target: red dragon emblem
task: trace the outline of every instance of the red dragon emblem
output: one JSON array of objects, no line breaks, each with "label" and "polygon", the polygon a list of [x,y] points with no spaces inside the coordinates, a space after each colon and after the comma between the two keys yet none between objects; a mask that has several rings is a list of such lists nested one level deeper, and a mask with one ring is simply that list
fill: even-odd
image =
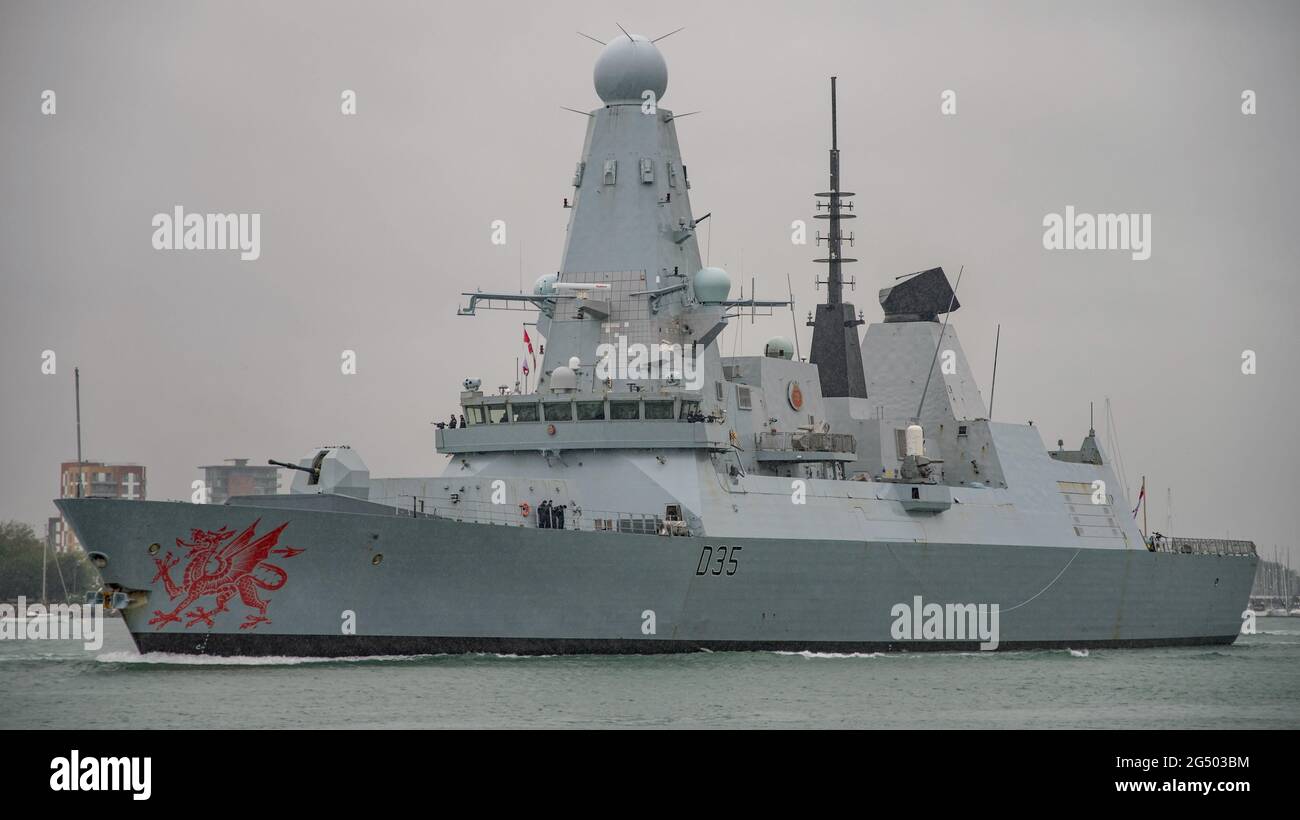
[{"label": "red dragon emblem", "polygon": [[[266,560],[274,553],[290,559],[304,550],[277,546],[280,534],[288,526],[288,522],[260,536],[255,534],[259,519],[238,534],[224,526],[218,531],[192,529],[190,543],[177,538],[176,546],[189,548],[180,585],[174,582],[169,571],[182,560],[168,551],[162,559],[153,558],[158,570],[152,581],[162,581],[170,600],[182,599],[171,612],[156,609],[148,623],[160,629],[173,622],[180,622],[182,612],[204,596],[216,596],[216,606],[209,611],[200,605],[185,613],[187,629],[202,621],[211,628],[216,614],[228,611],[227,603],[237,594],[245,605],[258,611],[247,616],[240,629],[249,629],[271,621],[266,615],[269,602],[259,598],[258,590],[273,591],[282,588],[287,580],[287,572]],[[274,580],[267,580],[265,575],[273,576]]]}]

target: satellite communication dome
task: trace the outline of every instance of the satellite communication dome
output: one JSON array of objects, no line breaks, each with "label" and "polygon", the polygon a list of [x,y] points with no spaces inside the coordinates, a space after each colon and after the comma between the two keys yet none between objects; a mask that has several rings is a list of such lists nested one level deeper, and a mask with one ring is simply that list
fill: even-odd
[{"label": "satellite communication dome", "polygon": [[608,43],[597,58],[594,70],[594,82],[597,93],[605,104],[626,103],[642,104],[643,93],[648,90],[653,92],[656,105],[664,96],[668,79],[666,63],[658,49],[651,41],[640,35],[633,34],[630,39],[625,35],[621,35]]},{"label": "satellite communication dome", "polygon": [[534,286],[534,295],[547,296],[554,294],[555,290],[555,285],[558,280],[558,274],[554,273],[550,273],[542,276],[537,279]]},{"label": "satellite communication dome", "polygon": [[693,276],[693,287],[696,299],[702,303],[719,303],[725,301],[729,295],[731,284],[730,278],[724,269],[717,267],[704,267]]},{"label": "satellite communication dome", "polygon": [[793,358],[794,350],[792,342],[787,338],[780,336],[776,336],[767,341],[764,348],[764,354],[766,357],[790,360]]},{"label": "satellite communication dome", "polygon": [[577,390],[577,379],[576,374],[573,369],[565,366],[558,366],[551,372],[550,386],[553,391]]}]

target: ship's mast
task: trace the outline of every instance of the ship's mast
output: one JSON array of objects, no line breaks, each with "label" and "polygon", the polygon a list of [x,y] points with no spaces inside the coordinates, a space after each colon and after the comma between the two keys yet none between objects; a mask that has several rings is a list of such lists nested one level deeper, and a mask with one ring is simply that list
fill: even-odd
[{"label": "ship's mast", "polygon": [[839,152],[837,138],[837,112],[836,77],[831,77],[831,127],[832,145],[829,153],[830,185],[828,208],[830,218],[829,223],[828,250],[829,250],[828,266],[827,296],[828,304],[835,305],[842,303],[843,276],[842,271],[842,239],[841,222],[844,216],[841,212],[841,199],[853,196],[840,190]]},{"label": "ship's mast", "polygon": [[[818,233],[817,242],[827,242],[828,256],[813,261],[828,265],[826,302],[817,306],[815,318],[811,323],[814,328],[810,361],[818,365],[823,396],[831,397],[867,397],[857,328],[863,322],[857,318],[853,305],[843,302],[843,264],[858,260],[842,256],[843,235],[842,220],[855,218],[849,200],[854,194],[840,189],[840,161],[837,133],[836,77],[831,77],[831,148],[829,154],[830,190],[815,195],[828,201],[818,204],[818,210],[825,209],[826,213],[818,213],[815,218],[829,220],[828,234],[824,237]],[[848,241],[853,244],[854,238],[850,234]]]}]

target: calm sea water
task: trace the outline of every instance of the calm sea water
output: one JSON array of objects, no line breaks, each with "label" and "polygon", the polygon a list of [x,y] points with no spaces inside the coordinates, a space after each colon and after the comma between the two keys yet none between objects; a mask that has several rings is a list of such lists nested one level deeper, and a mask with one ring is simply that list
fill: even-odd
[{"label": "calm sea water", "polygon": [[704,653],[674,656],[558,657],[444,656],[327,661],[308,659],[219,659],[137,654],[121,621],[110,619],[103,649],[90,654],[77,642],[0,641],[0,728],[684,727],[1075,728],[1300,728],[1300,618],[1259,618],[1259,634],[1241,637],[1234,646],[1214,648],[831,656],[769,653]]}]

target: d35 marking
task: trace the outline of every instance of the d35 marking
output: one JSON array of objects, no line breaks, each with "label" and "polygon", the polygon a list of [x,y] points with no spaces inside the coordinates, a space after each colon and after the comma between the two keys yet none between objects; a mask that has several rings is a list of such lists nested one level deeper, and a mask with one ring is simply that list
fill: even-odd
[{"label": "d35 marking", "polygon": [[695,573],[696,576],[712,575],[717,576],[734,576],[738,570],[738,555],[744,547],[720,545],[716,546],[705,545],[702,549]]}]

